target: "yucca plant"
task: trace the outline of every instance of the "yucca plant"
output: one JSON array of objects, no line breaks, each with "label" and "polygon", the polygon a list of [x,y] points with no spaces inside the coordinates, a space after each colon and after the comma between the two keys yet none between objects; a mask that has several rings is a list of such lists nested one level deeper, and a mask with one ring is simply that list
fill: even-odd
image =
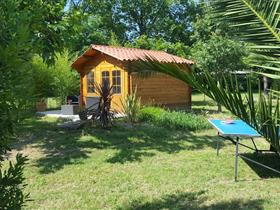
[{"label": "yucca plant", "polygon": [[127,119],[131,124],[137,122],[138,120],[138,116],[140,111],[141,105],[141,99],[137,97],[137,87],[131,94],[127,95],[127,97],[122,101],[122,105],[124,110],[124,114],[125,114]]},{"label": "yucca plant", "polygon": [[95,90],[97,94],[99,97],[99,101],[97,107],[97,108],[92,111],[92,117],[91,119],[95,121],[99,121],[100,122],[102,127],[105,128],[107,128],[111,126],[112,125],[112,121],[114,117],[115,113],[111,108],[111,104],[113,95],[113,91],[112,90],[113,88],[107,80],[106,80],[100,84],[95,84]]}]

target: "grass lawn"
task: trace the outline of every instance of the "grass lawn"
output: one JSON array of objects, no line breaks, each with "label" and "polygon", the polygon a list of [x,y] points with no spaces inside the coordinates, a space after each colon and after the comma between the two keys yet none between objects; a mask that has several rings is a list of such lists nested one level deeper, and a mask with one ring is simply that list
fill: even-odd
[{"label": "grass lawn", "polygon": [[[220,156],[216,156],[216,133],[214,129],[197,132],[174,130],[143,123],[133,127],[125,126],[120,122],[109,131],[98,128],[81,131],[72,131],[58,130],[57,125],[58,121],[53,118],[34,118],[24,121],[20,142],[14,147],[19,151],[29,156],[29,163],[25,170],[27,186],[26,192],[30,192],[32,201],[27,203],[26,209],[147,209],[280,209],[280,178],[274,174],[239,159],[239,181],[234,183],[234,146],[228,142],[223,142]],[[214,103],[208,100],[201,102],[201,95],[194,96],[194,109],[198,114],[203,106],[204,108],[203,115],[223,117],[229,113],[216,114]],[[279,160],[276,156],[267,155],[257,157],[249,152],[252,157],[264,160],[280,169]],[[265,149],[269,146],[263,139],[257,143]],[[242,147],[241,151],[248,152]]]}]

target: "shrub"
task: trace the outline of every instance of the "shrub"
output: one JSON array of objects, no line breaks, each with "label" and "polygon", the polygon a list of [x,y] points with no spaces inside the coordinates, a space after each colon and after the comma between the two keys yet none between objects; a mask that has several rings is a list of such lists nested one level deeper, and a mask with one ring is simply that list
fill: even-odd
[{"label": "shrub", "polygon": [[141,110],[139,116],[140,121],[148,122],[165,127],[169,128],[178,129],[185,129],[191,131],[196,131],[210,128],[210,126],[206,119],[202,116],[198,116],[192,113],[188,113],[176,111],[172,111],[166,110],[162,108],[156,107],[146,107],[142,109]]},{"label": "shrub", "polygon": [[139,114],[141,106],[140,98],[137,98],[136,93],[136,89],[132,94],[128,95],[124,101],[122,101],[122,105],[127,119],[130,123],[134,123],[138,121]]},{"label": "shrub", "polygon": [[29,194],[24,194],[23,190],[26,186],[25,182],[24,184],[25,179],[23,176],[23,172],[25,164],[26,164],[27,158],[21,154],[17,154],[16,158],[16,162],[13,164],[10,160],[8,169],[4,170],[3,171],[0,167],[0,209],[19,209],[23,206],[24,202],[28,201],[29,197]]},{"label": "shrub", "polygon": [[36,96],[40,98],[45,97],[56,97],[60,99],[61,103],[66,102],[66,97],[69,95],[74,95],[79,94],[79,78],[77,73],[70,68],[69,54],[66,49],[62,54],[57,54],[56,57],[55,62],[53,66],[49,66],[44,62],[42,58],[38,56],[34,56],[32,63],[33,79],[34,84],[35,88],[35,92]]}]

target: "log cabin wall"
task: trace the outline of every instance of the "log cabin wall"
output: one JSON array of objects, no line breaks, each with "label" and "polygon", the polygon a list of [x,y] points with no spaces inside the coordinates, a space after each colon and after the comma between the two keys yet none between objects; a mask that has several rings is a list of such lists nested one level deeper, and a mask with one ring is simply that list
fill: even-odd
[{"label": "log cabin wall", "polygon": [[192,90],[190,86],[185,84],[185,83],[170,76],[162,74],[157,74],[146,78],[142,78],[138,76],[135,72],[132,76],[132,85],[133,91],[137,86],[137,94],[141,99],[142,104],[146,104],[167,105],[173,106],[180,105],[190,107],[191,105],[191,92]]},{"label": "log cabin wall", "polygon": [[125,69],[126,65],[122,62],[116,59],[104,54],[100,53],[96,53],[91,57],[87,57],[88,61],[84,64],[82,69],[81,75],[86,75],[81,78],[82,85],[81,85],[84,101],[88,107],[92,101],[97,101],[98,95],[94,93],[89,92],[88,87],[88,76],[89,72],[94,73],[94,81],[99,84],[101,83],[102,79],[102,71],[108,71],[109,73],[110,82],[112,85],[112,72],[119,69],[121,77],[121,93],[113,95],[112,108],[118,111],[122,111],[122,102],[129,93],[137,87],[137,95],[141,97],[141,101],[142,105],[156,104],[157,105],[180,106],[191,107],[191,87],[185,84],[185,83],[170,76],[159,73],[150,77],[144,78],[139,77],[136,73],[129,74]]}]

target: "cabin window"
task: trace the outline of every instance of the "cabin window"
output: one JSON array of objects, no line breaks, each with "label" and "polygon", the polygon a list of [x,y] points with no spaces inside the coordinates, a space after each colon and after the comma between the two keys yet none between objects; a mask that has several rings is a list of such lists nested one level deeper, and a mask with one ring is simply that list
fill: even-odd
[{"label": "cabin window", "polygon": [[106,80],[109,84],[110,83],[109,76],[109,71],[103,71],[102,74],[102,85]]},{"label": "cabin window", "polygon": [[87,90],[90,94],[91,93],[95,92],[94,83],[94,72],[92,71],[90,71],[87,76]]},{"label": "cabin window", "polygon": [[121,93],[121,74],[120,70],[115,70],[113,71],[112,72],[112,79],[113,93]]}]

